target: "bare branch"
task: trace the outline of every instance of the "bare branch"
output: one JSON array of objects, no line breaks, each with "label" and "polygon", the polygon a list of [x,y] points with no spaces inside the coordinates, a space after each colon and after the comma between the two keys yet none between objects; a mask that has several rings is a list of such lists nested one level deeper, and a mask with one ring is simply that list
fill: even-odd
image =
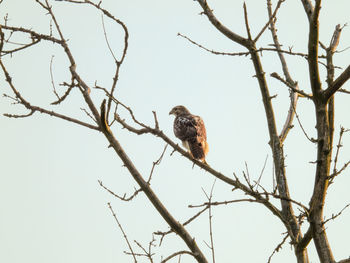
[{"label": "bare branch", "polygon": [[[350,131],[348,130],[341,126],[339,134],[339,138],[337,146],[337,149],[334,160],[333,174],[331,176],[330,182],[331,184],[335,176],[339,174],[339,171],[337,171],[337,166],[338,158],[340,150],[340,149],[343,145],[342,144],[342,138],[345,132],[346,132]],[[345,164],[346,166],[341,169],[345,169],[347,165],[347,164]]]},{"label": "bare branch", "polygon": [[180,251],[176,252],[170,255],[161,261],[161,263],[164,263],[177,256],[184,254],[188,254],[194,257],[194,254],[188,251]]},{"label": "bare branch", "polygon": [[244,1],[243,5],[244,13],[245,23],[247,35],[249,40],[252,40],[252,38],[249,25],[248,18],[246,3]]},{"label": "bare branch", "polygon": [[338,263],[350,263],[350,256],[348,259],[344,259],[337,262]]},{"label": "bare branch", "polygon": [[155,111],[152,111],[152,112],[154,116],[155,125],[155,129],[159,129],[159,123],[157,117],[157,115]]},{"label": "bare branch", "polygon": [[32,112],[31,113],[27,115],[15,115],[5,114],[5,116],[9,117],[13,117],[17,116],[26,117],[31,115],[35,112],[37,111],[42,113],[69,121],[86,127],[91,129],[98,130],[99,130],[99,127],[89,124],[73,118],[57,113],[53,111],[50,111],[40,107],[32,105],[22,97],[22,96],[15,87],[12,82],[12,79],[2,61],[1,59],[0,61],[0,65],[5,75],[6,79],[7,82],[19,101],[19,103],[23,105],[28,109]]},{"label": "bare branch", "polygon": [[289,235],[290,234],[286,233],[282,241],[279,243],[270,256],[268,260],[268,263],[270,263],[272,258],[274,254],[280,250],[285,242],[289,236]]},{"label": "bare branch", "polygon": [[307,99],[312,99],[312,95],[308,94],[302,90],[298,89],[294,86],[289,83],[280,76],[275,72],[274,72],[270,74],[270,76],[282,82],[283,83],[294,92],[299,94],[299,96],[309,98]]},{"label": "bare branch", "polygon": [[118,61],[115,55],[114,54],[113,50],[112,50],[108,40],[108,37],[106,32],[104,20],[104,16],[102,14],[101,16],[103,31],[104,35],[107,46],[111,54],[114,59],[114,60],[117,64]]},{"label": "bare branch", "polygon": [[166,151],[168,144],[166,144],[159,158],[155,161],[153,163],[149,177],[147,181],[149,183],[150,183],[155,167],[156,166],[160,164]]},{"label": "bare branch", "polygon": [[341,25],[339,23],[336,27],[331,40],[330,42],[329,49],[330,47],[330,52],[334,53],[336,50],[338,46],[340,39],[341,32],[343,28],[343,27],[339,26]]},{"label": "bare branch", "polygon": [[314,10],[310,19],[309,33],[308,48],[308,58],[310,82],[312,91],[314,96],[320,96],[318,95],[321,91],[321,84],[318,65],[318,56],[319,34],[319,28],[318,19],[321,6],[320,5],[320,1],[316,0],[316,4]]},{"label": "bare branch", "polygon": [[123,196],[120,196],[115,193],[111,190],[105,186],[103,184],[101,180],[98,180],[99,185],[111,194],[119,199],[123,201],[130,201],[135,197],[139,194],[138,193],[142,191],[143,190],[139,189],[135,190],[133,194],[132,194],[128,197],[126,197],[126,193],[125,192]]},{"label": "bare branch", "polygon": [[[228,52],[216,51],[212,49],[210,49],[204,46],[184,35],[180,33],[177,35],[187,40],[194,45],[195,45],[204,50],[215,55],[234,56],[247,56],[251,53],[247,52]],[[258,49],[257,50],[258,53],[265,51],[276,52],[280,52],[289,55],[295,56],[299,56],[307,59],[308,55],[304,53],[298,52],[293,52],[290,48],[289,50],[285,50],[281,49],[279,50],[275,48],[266,48],[262,47]]]},{"label": "bare branch", "polygon": [[[283,72],[285,76],[286,81],[288,87],[292,87],[290,93],[290,105],[286,119],[285,123],[279,137],[282,143],[286,138],[290,129],[291,129],[299,96],[294,90],[299,90],[298,83],[294,81],[290,75],[288,67],[285,59],[283,53],[279,50],[281,50],[281,46],[278,39],[277,32],[275,25],[275,19],[273,19],[275,13],[272,12],[271,4],[271,0],[267,0],[267,7],[270,20],[270,29],[275,46],[278,51],[277,51],[282,67]],[[277,11],[278,5],[282,2],[279,1],[276,8],[275,12]]]},{"label": "bare branch", "polygon": [[[184,226],[188,225],[189,224],[194,220],[199,217],[202,213],[206,211],[209,207],[207,204],[205,207],[194,215],[183,223],[181,224]],[[160,235],[161,237],[160,244],[161,244],[164,237],[169,234],[175,232],[171,229],[165,232],[159,231],[154,232],[155,235]],[[191,207],[190,204],[189,207]]]},{"label": "bare branch", "polygon": [[56,91],[55,85],[54,81],[52,68],[54,56],[51,56],[50,65],[50,72],[51,82],[53,90],[54,93],[58,100],[60,100],[60,98]]},{"label": "bare branch", "polygon": [[332,182],[334,178],[335,177],[340,174],[347,168],[350,163],[350,161],[346,162],[342,167],[342,168],[337,171],[337,172],[330,175],[329,178],[331,181]]},{"label": "bare branch", "polygon": [[[82,3],[90,5],[101,11],[104,15],[111,19],[115,22],[121,26],[124,32],[124,48],[122,52],[122,54],[119,60],[115,57],[109,45],[104,25],[104,22],[103,25],[103,29],[105,34],[105,38],[109,49],[112,54],[116,64],[116,68],[115,73],[113,78],[113,82],[110,91],[111,96],[113,96],[115,91],[117,82],[119,77],[120,66],[121,66],[126,56],[128,48],[128,41],[129,35],[127,27],[124,22],[123,22],[119,19],[113,16],[109,11],[105,9],[100,6],[101,2],[97,4],[91,1],[87,0],[83,2],[79,1],[65,0],[67,2],[82,4]],[[111,104],[112,100],[109,96],[106,113],[106,120],[108,120],[109,114],[111,108]]]},{"label": "bare branch", "polygon": [[[61,45],[63,41],[52,36],[39,33],[36,32],[32,30],[21,27],[14,27],[5,25],[1,25],[1,28],[4,30],[8,30],[12,32],[20,32],[25,33],[30,35],[31,39],[35,42],[39,42],[40,40],[44,40],[59,44]],[[19,49],[22,50],[23,48]],[[28,47],[32,45],[27,46]],[[14,52],[9,52],[12,53]]]},{"label": "bare branch", "polygon": [[338,92],[341,92],[346,94],[350,94],[350,91],[349,91],[345,89],[339,89]]},{"label": "bare branch", "polygon": [[340,89],[343,85],[350,77],[350,64],[334,81],[324,92],[324,95],[325,99],[329,99],[336,91]]},{"label": "bare branch", "polygon": [[309,230],[307,230],[302,239],[298,242],[296,250],[299,251],[301,251],[305,249],[308,245],[312,239],[313,238],[312,234],[312,230],[310,225],[308,229]]},{"label": "bare branch", "polygon": [[[281,77],[276,73],[272,73],[271,76],[279,80],[289,87],[290,88],[295,92],[299,94],[304,97],[306,97],[310,99],[312,99],[312,95],[310,95],[299,89],[295,89],[295,87],[291,86],[290,87],[288,82],[287,82]],[[293,106],[293,110],[297,119],[299,125],[303,132],[305,136],[309,141],[313,143],[317,142],[314,138],[310,138],[307,134],[300,120],[295,108]],[[295,104],[290,104],[293,105]],[[282,132],[281,135],[283,134]]]},{"label": "bare branch", "polygon": [[[187,158],[196,165],[205,170],[219,179],[235,187],[240,189],[244,192],[257,199],[257,201],[265,205],[271,212],[282,220],[282,222],[285,222],[281,215],[279,210],[269,202],[253,190],[243,184],[238,180],[234,180],[226,176],[210,167],[210,166],[195,159],[193,159],[191,155],[177,144],[175,143],[160,130],[152,128],[144,124],[139,121],[137,121],[130,108],[128,113],[132,114],[132,118],[134,122],[143,127],[142,129],[137,129],[129,125],[116,114],[116,119],[122,126],[130,131],[140,135],[141,134],[150,133],[154,135],[163,139],[167,143],[175,150]],[[127,109],[129,108],[126,105],[123,106]]]},{"label": "bare branch", "polygon": [[[232,203],[247,202],[253,202],[262,203],[261,201],[254,199],[247,198],[245,199],[238,199],[226,201],[222,201],[218,202],[219,201],[213,202],[211,202],[210,205],[212,206],[227,205]],[[209,203],[207,202],[202,203],[204,204],[196,205],[190,205],[187,207],[191,208],[204,207],[202,206],[208,207],[209,205]]]},{"label": "bare branch", "polygon": [[[168,224],[172,230],[180,236],[194,254],[197,261],[203,263],[207,262],[205,257],[197,245],[194,239],[180,223],[172,216],[153,191],[148,183],[143,178],[133,163],[126,154],[120,144],[116,139],[110,130],[103,130],[103,131],[111,146],[115,151],[140,187],[150,201],[159,213]],[[158,135],[162,134],[157,130]],[[154,129],[148,128],[154,131]]]},{"label": "bare branch", "polygon": [[[47,1],[45,0],[45,4],[41,3],[40,1],[36,0],[48,13],[52,19],[54,25],[60,37],[59,44],[63,47],[64,51],[70,62],[70,71],[72,76],[76,81],[89,108],[95,118],[99,122],[99,127],[93,127],[102,131],[108,140],[109,144],[120,158],[142,190],[160,214],[173,230],[182,238],[189,248],[194,254],[197,261],[203,263],[207,262],[205,257],[197,245],[194,239],[187,231],[167,210],[138,171],[130,159],[126,154],[120,144],[113,135],[110,130],[102,130],[101,117],[99,112],[90,98],[90,87],[87,85],[76,71],[76,65],[75,60],[63,36],[62,32],[53,12]],[[20,97],[18,92],[14,89],[13,89],[17,97]],[[29,106],[30,104],[22,100],[25,106]],[[8,75],[7,77],[8,81],[10,79]]]},{"label": "bare branch", "polygon": [[257,188],[260,184],[261,179],[265,169],[268,157],[268,154],[265,159],[264,164],[261,171],[258,179],[255,184],[256,187],[257,185]]},{"label": "bare branch", "polygon": [[[341,87],[350,77],[350,66],[348,66],[346,70],[334,81],[334,74],[333,55],[337,48],[339,43],[342,30],[344,26],[342,28],[339,23],[335,29],[331,40],[328,48],[326,48],[327,56],[327,79],[328,87],[324,92],[325,98],[326,100],[331,99],[334,93],[341,88]],[[334,104],[333,99],[330,103],[330,104]],[[331,107],[334,108],[334,106]]]},{"label": "bare branch", "polygon": [[153,263],[153,258],[151,257],[155,254],[151,252],[151,248],[154,241],[154,238],[151,239],[153,240],[149,243],[149,247],[148,252],[138,241],[134,240],[135,243],[143,250],[144,254],[139,254],[142,256],[144,256],[148,258],[150,262],[151,263]]},{"label": "bare branch", "polygon": [[336,214],[332,214],[332,216],[323,222],[324,225],[329,222],[329,221],[334,220],[342,214],[344,210],[348,208],[350,205],[350,203],[348,204],[344,207]]},{"label": "bare branch", "polygon": [[[256,42],[268,27],[275,18],[276,18],[277,12],[279,9],[281,5],[285,0],[279,0],[272,15],[269,15],[269,19],[268,21],[261,30],[258,34],[253,41]],[[268,1],[268,5],[269,3],[271,1]]]},{"label": "bare branch", "polygon": [[[270,144],[273,154],[278,187],[281,195],[284,195],[289,198],[289,193],[285,171],[283,147],[277,133],[273,107],[271,102],[271,98],[263,69],[259,55],[256,51],[255,43],[251,40],[242,38],[242,37],[234,33],[222,25],[213,14],[211,9],[209,7],[206,0],[198,0],[204,12],[216,29],[233,41],[245,47],[249,50],[255,71],[255,75],[258,81],[261,93],[265,111],[270,139]],[[280,219],[284,222],[287,222],[286,227],[290,233],[292,240],[296,237],[300,235],[298,224],[294,215],[292,206],[290,202],[281,200],[283,215]],[[253,190],[249,188],[244,191],[253,194]],[[212,172],[209,166],[205,168],[208,172]],[[219,174],[213,172],[212,174],[216,176]],[[238,184],[236,179],[236,188]]]},{"label": "bare branch", "polygon": [[110,210],[112,214],[118,225],[118,226],[122,233],[125,240],[134,259],[134,262],[137,263],[137,260],[134,252],[129,241],[128,240],[127,236],[120,223],[110,203],[108,203],[108,207]]},{"label": "bare branch", "polygon": [[311,0],[301,0],[302,3],[305,11],[309,20],[311,19],[311,16],[314,10],[314,8],[312,4]]},{"label": "bare branch", "polygon": [[246,47],[249,45],[247,39],[244,38],[237,34],[233,32],[222,24],[215,16],[212,11],[212,10],[208,5],[206,0],[198,0],[198,2],[201,6],[204,12],[204,13],[208,18],[211,23],[223,34],[230,39]]},{"label": "bare branch", "polygon": [[249,52],[237,52],[233,53],[227,52],[222,52],[211,50],[198,43],[194,41],[188,37],[180,33],[178,33],[178,37],[179,36],[187,40],[191,43],[206,51],[216,55],[220,55],[235,56],[245,56],[249,55]]},{"label": "bare branch", "polygon": [[25,44],[21,47],[10,50],[3,50],[0,52],[4,54],[3,56],[10,54],[10,55],[14,53],[28,48],[37,44],[42,40],[40,39],[36,39],[38,40],[33,40],[31,43],[27,44]]},{"label": "bare branch", "polygon": [[82,108],[80,108],[90,119],[96,123],[97,123],[96,119],[94,119],[94,118],[86,109]]},{"label": "bare branch", "polygon": [[306,212],[310,211],[309,210],[305,205],[298,201],[294,200],[290,198],[288,198],[272,193],[266,192],[266,191],[262,193],[259,193],[262,195],[271,196],[277,199],[289,201],[299,206]]},{"label": "bare branch", "polygon": [[308,55],[304,53],[298,52],[293,52],[291,46],[288,50],[284,50],[280,48],[281,49],[273,48],[259,48],[258,50],[259,52],[264,51],[270,51],[275,52],[282,53],[294,56],[298,56],[302,57],[306,59],[308,58]]},{"label": "bare branch", "polygon": [[5,117],[12,118],[25,118],[30,116],[36,111],[32,110],[27,114],[19,115],[15,114],[17,115],[5,113],[3,114]]},{"label": "bare branch", "polygon": [[72,80],[71,84],[69,84],[65,82],[59,85],[62,86],[66,86],[68,87],[66,91],[62,97],[61,97],[56,101],[51,103],[51,105],[55,105],[59,104],[67,98],[71,91],[74,87],[80,87],[78,86],[74,83],[74,78],[72,78]]},{"label": "bare branch", "polygon": [[213,237],[212,216],[211,201],[213,196],[213,192],[216,180],[216,178],[214,181],[209,195],[208,196],[202,187],[202,189],[206,196],[207,196],[208,201],[208,205],[209,215],[208,213],[209,219],[209,227],[210,241],[210,245],[209,247],[211,251],[212,255],[212,262],[215,263],[215,255],[214,244]]}]

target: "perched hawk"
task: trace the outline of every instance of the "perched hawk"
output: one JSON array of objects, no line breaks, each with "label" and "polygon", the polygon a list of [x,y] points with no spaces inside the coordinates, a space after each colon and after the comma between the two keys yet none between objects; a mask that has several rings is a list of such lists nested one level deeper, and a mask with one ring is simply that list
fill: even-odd
[{"label": "perched hawk", "polygon": [[200,160],[205,164],[205,157],[208,152],[209,148],[207,142],[206,131],[204,123],[201,117],[191,114],[186,107],[182,106],[175,106],[169,113],[169,115],[174,114],[175,118],[173,127],[175,136],[181,140],[183,145],[189,152],[193,158]]}]

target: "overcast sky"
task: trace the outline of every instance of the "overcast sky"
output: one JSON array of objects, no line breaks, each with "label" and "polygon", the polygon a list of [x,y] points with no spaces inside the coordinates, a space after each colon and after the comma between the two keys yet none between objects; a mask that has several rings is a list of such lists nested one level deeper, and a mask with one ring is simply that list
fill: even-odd
[{"label": "overcast sky", "polygon": [[[26,114],[26,109],[1,96],[0,101],[0,165],[0,262],[15,263],[132,262],[132,258],[122,252],[128,248],[107,206],[111,203],[135,251],[141,252],[134,240],[147,247],[154,231],[167,231],[168,227],[141,192],[132,202],[119,201],[100,187],[98,180],[118,194],[132,194],[137,186],[101,133],[62,120],[38,113],[23,119],[4,118],[3,113]],[[156,111],[161,129],[170,137],[177,141],[172,130],[173,116],[167,115],[173,106],[182,104],[205,121],[210,149],[207,160],[212,167],[230,177],[235,173],[243,180],[242,173],[248,167],[251,178],[257,180],[267,159],[261,182],[266,189],[271,190],[273,186],[272,173],[273,168],[267,128],[262,101],[249,57],[216,56],[197,47],[177,35],[182,34],[210,49],[226,52],[246,51],[216,31],[201,12],[199,4],[191,0],[166,1],[162,0],[104,0],[101,5],[126,24],[130,35],[128,52],[121,69],[116,94],[117,98],[133,109],[137,118],[146,124],[153,125],[152,111]],[[217,262],[266,262],[274,249],[283,238],[284,226],[263,206],[250,203],[239,203],[213,208],[213,228]],[[92,123],[81,108],[86,108],[78,90],[73,90],[69,98],[59,106],[49,105],[56,99],[51,87],[50,64],[53,55],[52,73],[57,91],[61,94],[66,90],[58,84],[70,81],[67,58],[60,47],[51,43],[42,43],[34,47],[3,58],[15,85],[26,99],[36,105]],[[100,12],[84,5],[75,5],[59,1],[50,1],[58,21],[77,62],[77,71],[91,87],[98,85],[107,88],[111,86],[115,67],[104,38]],[[200,210],[187,206],[208,201],[202,189],[209,192],[214,180],[213,176],[199,169],[168,147],[161,163],[154,172],[151,186],[176,219],[183,222]],[[284,144],[289,185],[292,197],[307,205],[311,196],[314,178],[315,145],[309,142],[296,121]],[[285,49],[292,47],[294,52],[306,52],[308,27],[301,1],[286,1],[279,11],[277,24],[280,41]],[[115,123],[113,130],[117,138],[145,178],[149,175],[153,161],[158,159],[165,145],[161,139],[146,135],[139,136],[129,133]],[[7,25],[29,28],[45,34],[50,33],[50,18],[34,0],[2,0],[0,12],[1,20],[8,14]],[[282,128],[289,105],[289,92],[283,84],[270,77],[271,72],[283,73],[276,54],[263,53],[262,61],[272,95],[278,95],[273,101],[278,129]],[[320,20],[320,40],[328,45],[336,25],[350,23],[350,2],[345,0],[323,2]],[[340,218],[327,224],[328,235],[336,260],[349,258],[350,210],[345,210]],[[217,17],[229,28],[245,37],[242,1],[208,1]],[[327,218],[341,210],[350,200],[348,189],[350,175],[348,169],[329,188],[325,213]],[[247,5],[252,34],[256,35],[267,21],[266,1],[247,0]],[[300,88],[309,93],[308,68],[306,60],[300,57],[286,57],[292,78],[299,83]],[[210,260],[210,251],[203,241],[209,242],[208,214],[204,214],[187,228]],[[186,248],[182,240],[173,234],[165,237],[161,246],[157,236],[154,249],[156,262],[172,253]],[[349,109],[349,95],[337,94],[336,99],[335,141],[337,143],[340,125],[350,129]],[[310,137],[316,137],[313,103],[306,99],[300,99],[297,108],[301,123]],[[118,57],[124,44],[122,28],[105,17],[106,30],[113,50]],[[215,202],[245,197],[217,180],[214,190]],[[296,262],[291,247],[288,243],[273,257],[272,262]],[[344,137],[338,167],[350,159],[350,137],[348,133]],[[335,54],[335,65],[344,68],[350,63],[350,50]],[[344,27],[338,50],[343,50],[350,46],[350,30]],[[270,32],[266,31],[256,46],[260,47],[272,44]],[[2,73],[0,75],[0,92],[13,96]],[[104,94],[92,88],[91,95],[97,106],[101,103]],[[315,250],[310,243],[309,254],[311,262],[319,262]],[[184,255],[181,262],[194,262],[193,258]],[[326,77],[324,67],[320,66],[324,86]],[[12,41],[23,42],[23,38],[15,34]],[[122,117],[128,119],[126,111],[119,111]],[[342,71],[337,68],[336,77]]]}]

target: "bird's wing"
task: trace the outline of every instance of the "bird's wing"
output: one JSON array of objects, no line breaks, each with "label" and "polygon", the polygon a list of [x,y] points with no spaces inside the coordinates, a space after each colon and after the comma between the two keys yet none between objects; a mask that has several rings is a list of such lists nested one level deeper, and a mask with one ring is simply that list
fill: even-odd
[{"label": "bird's wing", "polygon": [[206,141],[207,136],[206,135],[206,129],[204,123],[204,122],[201,117],[197,116],[194,116],[195,123],[196,135],[198,142],[201,142]]},{"label": "bird's wing", "polygon": [[188,140],[191,138],[195,138],[197,135],[197,124],[195,118],[191,115],[182,115],[184,116],[179,116],[175,119],[174,126],[174,132],[176,136],[177,137],[181,140],[184,141]]}]

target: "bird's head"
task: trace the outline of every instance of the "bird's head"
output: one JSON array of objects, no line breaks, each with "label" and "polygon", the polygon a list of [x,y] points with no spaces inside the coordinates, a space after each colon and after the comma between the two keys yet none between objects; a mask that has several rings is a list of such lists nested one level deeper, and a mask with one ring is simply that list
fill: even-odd
[{"label": "bird's head", "polygon": [[174,114],[172,115],[178,116],[182,114],[190,114],[190,113],[187,108],[181,105],[177,106],[176,106],[173,108],[172,109],[169,113],[169,115]]}]

